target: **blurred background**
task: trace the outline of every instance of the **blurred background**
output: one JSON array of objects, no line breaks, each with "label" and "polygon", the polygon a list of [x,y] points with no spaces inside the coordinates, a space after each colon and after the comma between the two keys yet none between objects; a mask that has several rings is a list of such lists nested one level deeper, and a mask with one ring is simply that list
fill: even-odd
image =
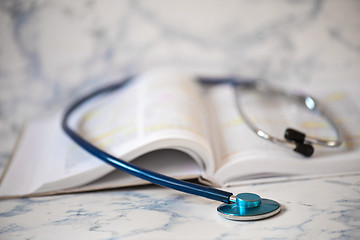
[{"label": "blurred background", "polygon": [[34,0],[14,1],[0,0],[0,167],[3,168],[11,152],[20,129],[27,120],[48,114],[63,108],[78,96],[96,87],[129,75],[137,74],[153,68],[170,66],[205,75],[237,75],[264,79],[278,84],[295,86],[300,89],[309,89],[320,86],[331,87],[351,86],[360,93],[360,1],[352,0],[337,1],[333,0],[279,0],[271,1],[265,0],[243,1],[228,0],[194,1],[167,1],[163,0],[147,1],[122,1],[70,0],[58,1]]}]

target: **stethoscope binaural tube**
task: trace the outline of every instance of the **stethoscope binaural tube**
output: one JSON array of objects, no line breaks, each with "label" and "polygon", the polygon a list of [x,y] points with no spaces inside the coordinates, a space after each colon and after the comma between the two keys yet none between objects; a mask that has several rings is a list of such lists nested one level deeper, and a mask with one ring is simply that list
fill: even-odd
[{"label": "stethoscope binaural tube", "polygon": [[[297,93],[290,93],[273,87],[263,82],[255,81],[245,86],[234,85],[237,110],[244,121],[251,130],[258,136],[264,139],[285,147],[291,148],[296,152],[306,157],[310,157],[314,153],[314,149],[313,145],[323,146],[324,147],[333,148],[341,146],[343,142],[343,135],[335,122],[327,112],[319,104],[314,98],[308,95]],[[258,128],[249,118],[244,111],[241,102],[241,90],[247,91],[248,90],[252,90],[264,93],[283,97],[296,102],[315,114],[321,115],[330,125],[335,132],[336,140],[329,140],[306,136],[306,134],[295,129],[290,128],[286,128],[284,134],[284,140],[271,135],[263,130]]]},{"label": "stethoscope binaural tube", "polygon": [[105,152],[92,144],[83,138],[73,130],[71,128],[68,123],[70,117],[78,108],[91,99],[102,94],[109,93],[122,87],[129,83],[132,78],[128,78],[122,81],[97,90],[81,98],[73,103],[65,112],[62,121],[62,127],[66,134],[75,142],[86,151],[110,165],[125,172],[155,184],[183,192],[226,203],[218,207],[219,214],[231,220],[257,220],[267,218],[277,214],[281,209],[280,204],[272,200],[260,198],[258,195],[250,193],[240,194],[234,196],[233,193],[201,185],[183,181],[167,176],[145,169],[139,167],[120,159]]}]

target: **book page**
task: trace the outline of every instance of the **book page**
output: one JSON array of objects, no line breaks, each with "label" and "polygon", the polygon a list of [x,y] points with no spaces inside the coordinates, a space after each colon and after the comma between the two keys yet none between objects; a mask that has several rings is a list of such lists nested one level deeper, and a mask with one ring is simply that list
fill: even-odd
[{"label": "book page", "polygon": [[200,93],[200,86],[196,83],[195,78],[191,75],[176,71],[162,71],[158,70],[141,75],[123,89],[109,95],[98,104],[85,112],[75,126],[83,136],[94,144],[116,156],[129,160],[150,151],[162,148],[171,148],[184,150],[191,154],[200,166],[204,168],[213,168],[211,163],[212,153],[208,139],[207,122],[202,99]]},{"label": "book page", "polygon": [[[236,182],[256,178],[264,178],[278,176],[310,175],[359,171],[359,155],[360,117],[359,110],[354,103],[354,96],[346,92],[329,91],[317,94],[326,108],[327,112],[332,115],[344,134],[345,142],[339,149],[331,149],[315,146],[315,154],[310,158],[306,158],[288,149],[265,140],[257,136],[246,124],[239,114],[236,107],[234,90],[229,84],[209,88],[208,93],[209,104],[214,122],[218,125],[218,129],[213,132],[213,145],[216,145],[216,169],[215,178],[223,184],[227,182]],[[243,95],[242,104],[244,110],[256,125],[272,135],[283,139],[284,130],[288,127],[298,129],[310,135],[326,139],[335,139],[335,133],[328,123],[320,115],[315,115],[298,104],[292,104],[281,102],[273,102],[262,101],[263,108],[253,104],[252,100],[246,99],[248,97]],[[274,107],[276,114],[273,115]]]},{"label": "book page", "polygon": [[[192,157],[197,162],[197,168],[185,162],[184,169],[195,168],[187,173],[180,171],[182,176],[193,176],[194,172],[199,173],[199,167],[203,171],[212,167],[212,152],[208,141],[206,119],[202,100],[199,94],[200,89],[193,76],[174,71],[155,71],[138,77],[118,91],[107,95],[98,97],[78,110],[70,120],[70,126],[85,138],[102,149],[124,160],[129,161],[149,152],[160,149],[173,149],[182,151]],[[19,147],[0,186],[0,195],[25,195],[31,193],[52,192],[77,187],[93,181],[111,172],[114,168],[86,152],[74,143],[63,131],[60,124],[61,114],[59,115],[30,123],[25,131]],[[170,166],[172,161],[178,161],[177,157],[161,158],[164,162],[163,166]],[[162,168],[170,174],[174,172],[170,167]],[[205,164],[206,159],[209,163]]]},{"label": "book page", "polygon": [[[22,134],[18,147],[14,155],[10,161],[10,164],[0,185],[0,196],[18,196],[36,192],[79,186],[102,176],[112,170],[112,168],[76,145],[63,131],[60,126],[60,113],[58,115],[39,120],[39,119],[28,123]],[[48,183],[53,183],[49,189],[43,187]]]},{"label": "book page", "polygon": [[[143,155],[136,159],[131,162],[136,165],[146,169],[177,178],[184,179],[194,179],[200,176],[202,171],[191,156],[181,151],[174,150],[168,149],[163,150],[155,151]],[[149,183],[146,181],[121,171],[114,171],[109,174],[77,189],[74,191],[84,191],[100,189],[105,189],[128,186],[141,185]],[[166,160],[171,159],[171,162]]]}]

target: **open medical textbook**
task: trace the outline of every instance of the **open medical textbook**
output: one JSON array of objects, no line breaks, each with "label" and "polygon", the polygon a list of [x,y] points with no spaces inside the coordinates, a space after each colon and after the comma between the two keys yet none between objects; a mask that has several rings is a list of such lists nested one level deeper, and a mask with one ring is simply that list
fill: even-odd
[{"label": "open medical textbook", "polygon": [[[226,84],[205,87],[198,83],[193,75],[175,71],[155,71],[138,76],[123,88],[106,96],[100,96],[79,110],[71,120],[71,126],[86,139],[115,156],[145,168],[181,179],[190,179],[199,178],[206,183],[220,187],[257,182],[276,181],[302,177],[360,172],[360,116],[358,107],[354,103],[354,97],[350,92],[318,91],[321,100],[334,115],[337,123],[341,125],[345,139],[343,146],[335,150],[317,148],[312,158],[306,158],[280,146],[275,145],[258,137],[249,129],[240,116],[236,108],[234,90],[231,86]],[[107,189],[144,184],[144,181],[117,170],[89,154],[74,143],[62,130],[60,124],[62,115],[58,115],[29,122],[24,129],[16,149],[8,166],[3,175],[0,187],[0,197],[31,196]],[[272,120],[266,106],[262,109],[254,108],[256,119],[275,131],[281,132],[287,127],[294,125],[304,131],[325,138],[331,138],[333,133],[323,122],[315,120],[309,121],[306,115],[278,107],[279,113]]]}]

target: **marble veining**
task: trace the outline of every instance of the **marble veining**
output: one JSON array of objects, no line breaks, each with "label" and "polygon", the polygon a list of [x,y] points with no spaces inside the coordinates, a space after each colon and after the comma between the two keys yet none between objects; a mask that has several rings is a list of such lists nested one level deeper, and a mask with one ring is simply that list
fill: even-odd
[{"label": "marble veining", "polygon": [[[1,222],[0,235],[6,239],[24,239],[33,236],[37,239],[62,239],[66,237],[72,238],[97,239],[164,239],[172,238],[179,239],[252,239],[256,238],[273,239],[297,239],[302,238],[311,239],[315,238],[326,239],[355,239],[359,236],[360,230],[359,192],[358,187],[360,180],[358,176],[346,176],[337,178],[321,179],[310,179],[285,183],[263,184],[239,187],[228,189],[234,192],[247,191],[254,191],[265,197],[277,199],[283,206],[281,213],[274,218],[255,222],[238,222],[225,220],[216,213],[217,202],[176,192],[172,190],[154,187],[143,187],[113,191],[55,196],[27,199],[6,200],[1,202],[0,209],[0,218]],[[344,189],[344,184],[352,187]],[[54,236],[54,231],[59,234]]]},{"label": "marble veining", "polygon": [[[354,92],[360,92],[359,78],[360,74],[360,2],[355,0],[338,1],[334,0],[276,1],[261,0],[251,1],[219,0],[203,1],[129,1],[70,0],[60,1],[34,0],[2,0],[0,7],[0,171],[4,169],[23,124],[30,119],[50,114],[63,108],[78,96],[96,87],[119,78],[157,67],[173,66],[197,73],[213,75],[225,74],[255,77],[305,90],[312,87],[326,86],[340,89],[349,85]],[[256,192],[265,197],[275,199],[283,205],[281,213],[273,218],[257,222],[234,222],[223,219],[215,212],[218,203],[154,186],[37,198],[5,200],[0,201],[0,239],[349,239],[360,239],[360,175],[354,175],[245,186],[228,189],[235,192]]]}]

